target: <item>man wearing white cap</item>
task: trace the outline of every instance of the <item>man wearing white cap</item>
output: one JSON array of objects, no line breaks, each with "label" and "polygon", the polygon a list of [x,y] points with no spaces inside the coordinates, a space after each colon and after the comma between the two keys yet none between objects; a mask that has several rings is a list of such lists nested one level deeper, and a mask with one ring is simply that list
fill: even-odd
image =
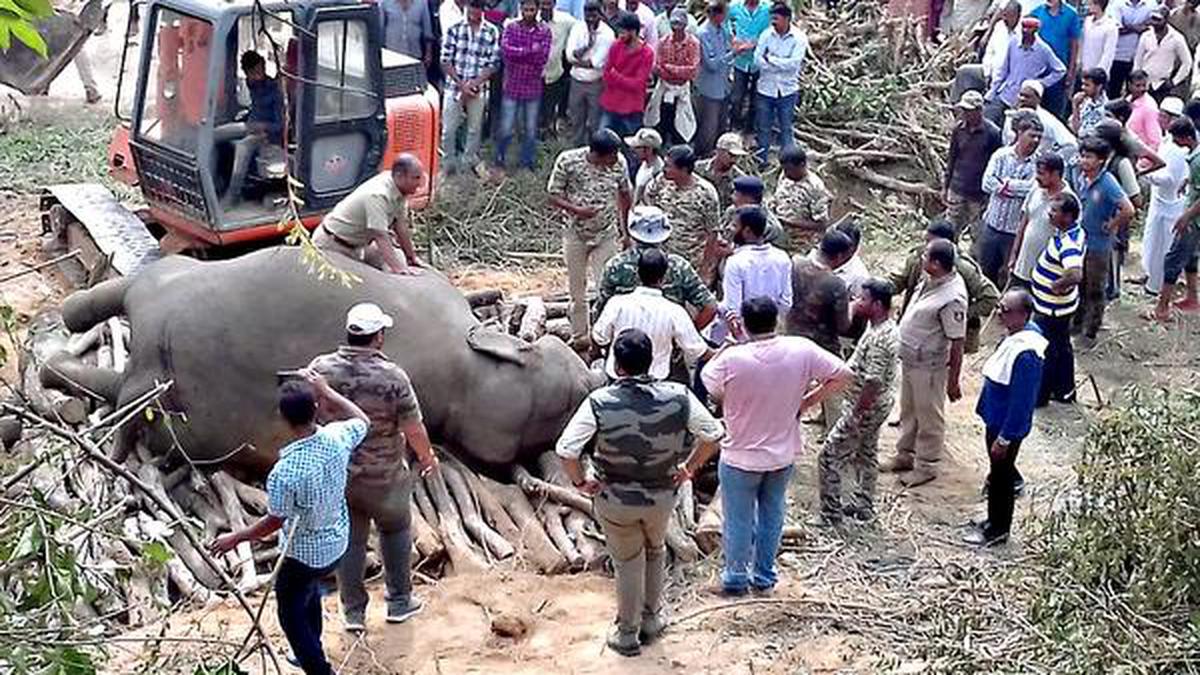
[{"label": "man wearing white cap", "polygon": [[371,420],[370,432],[350,460],[347,496],[350,519],[350,543],[338,569],[338,584],[344,615],[344,627],[350,631],[364,631],[368,595],[364,586],[365,557],[372,520],[378,530],[386,583],[387,622],[399,624],[421,610],[423,604],[411,594],[411,498],[414,476],[408,467],[408,448],[412,449],[425,474],[439,465],[422,420],[420,407],[406,372],[382,352],[386,330],[393,326],[393,319],[373,303],[360,303],[349,309],[346,321],[346,343],[334,352],[316,357],[308,368],[324,377],[332,388],[359,406]]},{"label": "man wearing white cap", "polygon": [[1051,153],[1058,154],[1065,162],[1069,162],[1078,152],[1078,140],[1068,127],[1054,114],[1042,106],[1044,88],[1041,83],[1035,80],[1028,80],[1021,85],[1016,109],[1007,111],[1003,134],[1003,139],[1006,145],[1011,145],[1017,138],[1012,126],[1013,117],[1025,110],[1034,111],[1043,127],[1042,141],[1036,151],[1037,155]]},{"label": "man wearing white cap", "polygon": [[1026,16],[1021,21],[1021,39],[1012,40],[986,95],[985,116],[998,125],[1002,123],[1004,110],[1016,106],[1021,84],[1030,79],[1036,79],[1045,87],[1051,86],[1062,80],[1066,73],[1066,67],[1052,49],[1038,35],[1041,23],[1036,17]]},{"label": "man wearing white cap", "polygon": [[644,190],[651,180],[661,174],[664,164],[661,154],[663,142],[661,134],[656,129],[644,127],[632,136],[623,139],[626,145],[631,151],[637,162],[633,186],[634,204],[641,203]]}]

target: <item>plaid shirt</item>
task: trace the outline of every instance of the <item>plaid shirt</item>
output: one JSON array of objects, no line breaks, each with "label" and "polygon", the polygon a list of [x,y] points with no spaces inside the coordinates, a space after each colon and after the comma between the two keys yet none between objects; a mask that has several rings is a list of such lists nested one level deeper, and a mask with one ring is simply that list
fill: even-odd
[{"label": "plaid shirt", "polygon": [[[442,44],[440,55],[441,62],[451,64],[459,76],[464,81],[476,78],[486,69],[497,67],[499,60],[499,28],[483,20],[477,32],[473,33],[467,20],[462,21],[450,27]],[[446,88],[448,95],[457,92],[458,88],[453,80],[447,79]],[[483,84],[483,92],[486,93],[488,83]]]},{"label": "plaid shirt", "polygon": [[543,70],[548,60],[553,38],[550,28],[543,23],[537,23],[530,27],[519,21],[514,21],[506,26],[502,35],[500,48],[505,67],[504,72],[503,94],[507,98],[524,101],[541,98],[544,86]]},{"label": "plaid shirt", "polygon": [[[335,563],[345,552],[349,539],[349,520],[345,495],[348,465],[351,454],[367,434],[368,424],[358,419],[351,419],[318,427],[315,433],[285,446],[267,478],[268,510],[271,515],[284,519],[283,538],[290,529],[294,518],[297,524],[288,556],[314,569],[320,569]],[[281,550],[287,546],[286,539],[281,539]]]},{"label": "plaid shirt", "polygon": [[691,81],[696,77],[700,64],[700,44],[697,38],[689,33],[685,32],[683,40],[677,40],[672,32],[659,40],[655,62],[655,66],[661,78],[671,84],[683,84]]}]

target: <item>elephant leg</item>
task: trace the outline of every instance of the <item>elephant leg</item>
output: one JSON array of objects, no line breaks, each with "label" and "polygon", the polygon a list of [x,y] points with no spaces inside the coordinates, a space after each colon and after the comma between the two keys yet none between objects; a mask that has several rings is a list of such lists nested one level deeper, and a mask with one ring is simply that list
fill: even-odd
[{"label": "elephant leg", "polygon": [[90,289],[75,292],[67,298],[62,307],[62,314],[65,326],[73,332],[82,332],[107,319],[124,313],[124,297],[131,281],[127,277],[103,282]]},{"label": "elephant leg", "polygon": [[124,376],[114,370],[104,369],[89,365],[66,353],[61,353],[54,356],[41,367],[38,374],[41,384],[45,387],[58,390],[75,396],[88,397],[102,400],[115,407],[117,405]]}]

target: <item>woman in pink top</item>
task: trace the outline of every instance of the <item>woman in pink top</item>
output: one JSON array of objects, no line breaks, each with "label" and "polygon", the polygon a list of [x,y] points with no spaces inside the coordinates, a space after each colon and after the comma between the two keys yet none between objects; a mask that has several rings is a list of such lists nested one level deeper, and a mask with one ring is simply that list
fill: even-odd
[{"label": "woman in pink top", "polygon": [[1159,120],[1159,111],[1156,101],[1148,94],[1149,78],[1146,72],[1142,70],[1132,72],[1128,81],[1128,100],[1132,109],[1132,113],[1126,125],[1129,130],[1150,149],[1157,149],[1162,139],[1162,130]]},{"label": "woman in pink top", "polygon": [[724,595],[743,595],[751,588],[767,592],[777,583],[774,562],[781,535],[786,505],[786,490],[796,457],[805,446],[799,419],[800,413],[847,386],[853,374],[842,360],[803,337],[775,335],[779,312],[773,301],[763,296],[746,300],[741,307],[742,320],[751,342],[722,349],[703,369],[700,376],[711,398],[722,402],[728,433],[721,443],[719,477],[724,514],[723,541],[725,563],[720,586]]}]

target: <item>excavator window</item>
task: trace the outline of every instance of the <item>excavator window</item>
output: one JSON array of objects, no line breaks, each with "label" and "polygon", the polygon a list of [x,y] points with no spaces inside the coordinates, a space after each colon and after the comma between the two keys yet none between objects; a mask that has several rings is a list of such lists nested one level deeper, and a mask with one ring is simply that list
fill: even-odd
[{"label": "excavator window", "polygon": [[[144,105],[139,132],[144,137],[190,155],[195,154],[200,128],[206,116],[206,87],[193,84],[208,82],[209,62],[213,46],[213,29],[211,23],[170,9],[158,8],[151,20],[154,44],[151,54]],[[222,87],[218,87],[218,104],[222,98]]]},{"label": "excavator window", "polygon": [[366,22],[361,20],[325,21],[318,24],[317,49],[317,77],[315,114],[317,123],[333,122],[350,119],[360,119],[375,114],[377,106],[366,61],[366,55],[369,43]]}]

